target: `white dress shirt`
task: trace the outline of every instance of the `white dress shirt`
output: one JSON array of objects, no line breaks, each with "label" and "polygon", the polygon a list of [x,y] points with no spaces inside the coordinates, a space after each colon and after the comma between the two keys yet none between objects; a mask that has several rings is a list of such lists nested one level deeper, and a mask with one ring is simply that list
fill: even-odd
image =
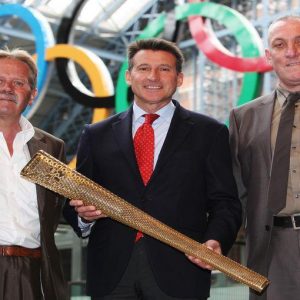
[{"label": "white dress shirt", "polygon": [[13,155],[11,156],[2,132],[0,132],[0,220],[0,245],[18,245],[30,248],[35,248],[40,246],[40,226],[37,203],[36,189],[35,185],[20,177],[20,171],[26,164],[30,160],[30,156],[27,143],[34,135],[34,129],[30,122],[22,116],[20,119],[21,132],[18,132],[13,143]]}]

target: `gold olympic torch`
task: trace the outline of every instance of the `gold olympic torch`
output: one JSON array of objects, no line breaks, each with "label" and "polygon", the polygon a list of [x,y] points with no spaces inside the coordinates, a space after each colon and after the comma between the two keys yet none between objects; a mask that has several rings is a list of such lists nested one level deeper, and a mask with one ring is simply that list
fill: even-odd
[{"label": "gold olympic torch", "polygon": [[38,184],[63,196],[70,199],[79,199],[83,201],[84,205],[92,205],[113,219],[127,225],[148,235],[182,252],[200,259],[233,279],[246,285],[258,292],[262,292],[269,284],[269,280],[263,276],[232,260],[209,249],[204,245],[175,230],[147,214],[124,200],[66,165],[40,149],[35,155],[21,171],[21,175],[26,179],[34,183]]}]

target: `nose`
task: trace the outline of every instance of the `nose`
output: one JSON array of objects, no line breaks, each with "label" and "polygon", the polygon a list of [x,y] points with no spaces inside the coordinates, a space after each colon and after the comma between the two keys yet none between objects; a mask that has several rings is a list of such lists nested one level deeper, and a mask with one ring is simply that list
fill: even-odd
[{"label": "nose", "polygon": [[148,79],[150,80],[154,80],[158,79],[159,75],[158,70],[154,69],[151,69],[149,73],[148,74]]},{"label": "nose", "polygon": [[286,50],[286,57],[294,57],[298,55],[299,53],[299,46],[298,46],[293,43],[294,44],[288,45],[288,46]]}]

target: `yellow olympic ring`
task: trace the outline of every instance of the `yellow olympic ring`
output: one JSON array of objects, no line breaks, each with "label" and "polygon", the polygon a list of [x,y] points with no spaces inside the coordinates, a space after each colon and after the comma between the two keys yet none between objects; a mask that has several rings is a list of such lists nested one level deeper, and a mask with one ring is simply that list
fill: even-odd
[{"label": "yellow olympic ring", "polygon": [[[63,44],[58,44],[54,46],[46,49],[45,58],[48,61],[52,61],[56,58],[65,58],[70,59],[79,64],[83,69],[86,73],[91,83],[92,90],[95,96],[103,97],[113,95],[113,83],[109,72],[106,66],[100,58],[96,55],[90,51],[81,47],[73,45]],[[110,113],[110,109],[102,108],[97,108],[93,110],[93,114],[92,123],[94,123],[106,119]],[[76,163],[75,158],[73,158],[69,165],[73,168]]]}]

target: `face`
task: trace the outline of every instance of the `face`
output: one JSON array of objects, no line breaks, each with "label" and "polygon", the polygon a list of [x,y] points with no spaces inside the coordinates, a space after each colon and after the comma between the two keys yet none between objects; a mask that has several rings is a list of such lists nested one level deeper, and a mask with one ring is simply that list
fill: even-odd
[{"label": "face", "polygon": [[126,71],[126,82],[130,85],[135,96],[135,101],[137,105],[147,112],[155,112],[170,102],[176,90],[183,82],[183,74],[176,71],[176,59],[174,55],[165,51],[141,50],[133,57],[133,69]]},{"label": "face", "polygon": [[280,86],[290,91],[300,91],[300,19],[287,19],[289,20],[280,21],[272,25],[269,29],[269,49],[266,49],[266,56],[270,64],[271,64],[279,79]]},{"label": "face", "polygon": [[28,83],[29,75],[29,67],[24,63],[15,59],[3,58],[5,59],[0,59],[0,117],[6,117],[19,119],[20,116],[27,106],[27,105],[31,105],[37,93],[36,89],[32,89]]}]

